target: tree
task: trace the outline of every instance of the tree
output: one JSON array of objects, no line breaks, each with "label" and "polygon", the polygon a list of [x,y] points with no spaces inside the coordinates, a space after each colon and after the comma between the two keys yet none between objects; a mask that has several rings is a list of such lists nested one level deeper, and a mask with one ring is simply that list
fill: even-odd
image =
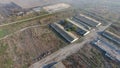
[{"label": "tree", "polygon": [[71,29],[71,31],[75,31],[77,28],[74,24]]}]

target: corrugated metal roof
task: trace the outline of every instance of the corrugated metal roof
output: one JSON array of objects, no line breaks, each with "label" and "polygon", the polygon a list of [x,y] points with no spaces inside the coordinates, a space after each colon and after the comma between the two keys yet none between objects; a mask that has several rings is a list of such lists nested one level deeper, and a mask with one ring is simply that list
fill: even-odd
[{"label": "corrugated metal roof", "polygon": [[58,63],[51,67],[52,68],[66,68],[64,64],[62,62],[58,62]]},{"label": "corrugated metal roof", "polygon": [[91,18],[84,15],[83,15],[79,14],[81,15],[76,16],[76,18],[88,25],[92,27],[99,27],[97,26],[101,25],[101,23],[97,21],[96,20]]},{"label": "corrugated metal roof", "polygon": [[104,31],[102,34],[102,35],[111,40],[119,44],[120,44],[120,37],[113,33],[109,31]]},{"label": "corrugated metal roof", "polygon": [[112,46],[114,45],[111,45],[108,43],[102,40],[96,40],[98,41],[94,41],[94,43],[92,44],[94,44],[100,48],[107,53],[105,55],[109,57],[114,60],[115,59],[119,61],[120,61],[120,55],[119,51],[120,51],[118,48],[114,47]]},{"label": "corrugated metal roof", "polygon": [[89,30],[92,28],[83,22],[74,17],[73,16],[72,20],[79,24],[80,25],[81,25],[85,28]]}]

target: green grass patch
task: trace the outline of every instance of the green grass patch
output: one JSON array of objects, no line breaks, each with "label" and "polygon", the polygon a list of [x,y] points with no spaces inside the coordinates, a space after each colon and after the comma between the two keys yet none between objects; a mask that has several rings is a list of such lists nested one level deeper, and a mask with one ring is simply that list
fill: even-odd
[{"label": "green grass patch", "polygon": [[0,29],[0,38],[4,37],[7,33],[7,31],[3,29]]},{"label": "green grass patch", "polygon": [[12,66],[13,62],[11,58],[6,58],[5,63],[4,61],[5,65],[4,68],[12,68]]},{"label": "green grass patch", "polygon": [[6,50],[8,47],[7,45],[3,44],[0,43],[1,47],[0,45],[0,55],[4,54]]},{"label": "green grass patch", "polygon": [[7,53],[8,45],[4,43],[0,42],[0,68],[13,68],[12,65],[13,65],[13,61],[8,54],[10,53]]}]

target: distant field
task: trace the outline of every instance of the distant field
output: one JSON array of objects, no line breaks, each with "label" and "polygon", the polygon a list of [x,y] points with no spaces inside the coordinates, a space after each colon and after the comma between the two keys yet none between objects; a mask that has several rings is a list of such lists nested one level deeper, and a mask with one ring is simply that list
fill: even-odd
[{"label": "distant field", "polygon": [[[69,3],[78,7],[78,6],[81,7],[86,7],[90,6],[88,7],[94,6],[95,8],[96,4],[98,5],[105,6],[105,5],[110,7],[113,6],[119,6],[120,5],[120,1],[118,0],[102,0],[98,1],[100,0],[93,0],[95,1],[91,0],[87,1],[89,0],[75,0],[77,1],[69,0],[33,0],[35,1],[31,0],[23,0],[25,1],[21,0],[3,0],[5,1],[0,0],[0,3],[8,3],[12,1],[13,2],[14,2],[24,8],[29,8],[37,6],[41,6],[54,3],[63,2]],[[84,6],[85,5],[87,6]]]},{"label": "distant field", "polygon": [[25,1],[21,0],[3,0],[5,1],[0,0],[1,3],[5,3],[14,2],[19,5],[23,8],[30,8],[38,6],[42,6],[47,4],[58,3],[56,2],[61,2],[61,0],[60,1],[56,0],[48,0],[50,1],[44,0],[33,0],[35,1],[31,0],[23,0]]}]

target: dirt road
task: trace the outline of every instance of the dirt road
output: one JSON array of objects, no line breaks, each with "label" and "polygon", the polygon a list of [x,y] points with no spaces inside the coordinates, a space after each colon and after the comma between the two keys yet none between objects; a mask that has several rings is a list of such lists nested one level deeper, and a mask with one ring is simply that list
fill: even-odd
[{"label": "dirt road", "polygon": [[34,17],[21,20],[9,23],[0,25],[0,27],[7,26],[8,25],[12,25],[18,23],[29,21],[39,18],[42,18],[53,14],[51,12],[50,14],[46,14],[38,16],[36,16]]},{"label": "dirt road", "polygon": [[21,32],[27,29],[31,28],[44,26],[45,25],[36,25],[32,26],[26,27],[15,32],[7,35],[2,38],[0,38],[0,40],[2,40],[8,37],[13,35],[14,34],[15,34],[19,32]]}]

